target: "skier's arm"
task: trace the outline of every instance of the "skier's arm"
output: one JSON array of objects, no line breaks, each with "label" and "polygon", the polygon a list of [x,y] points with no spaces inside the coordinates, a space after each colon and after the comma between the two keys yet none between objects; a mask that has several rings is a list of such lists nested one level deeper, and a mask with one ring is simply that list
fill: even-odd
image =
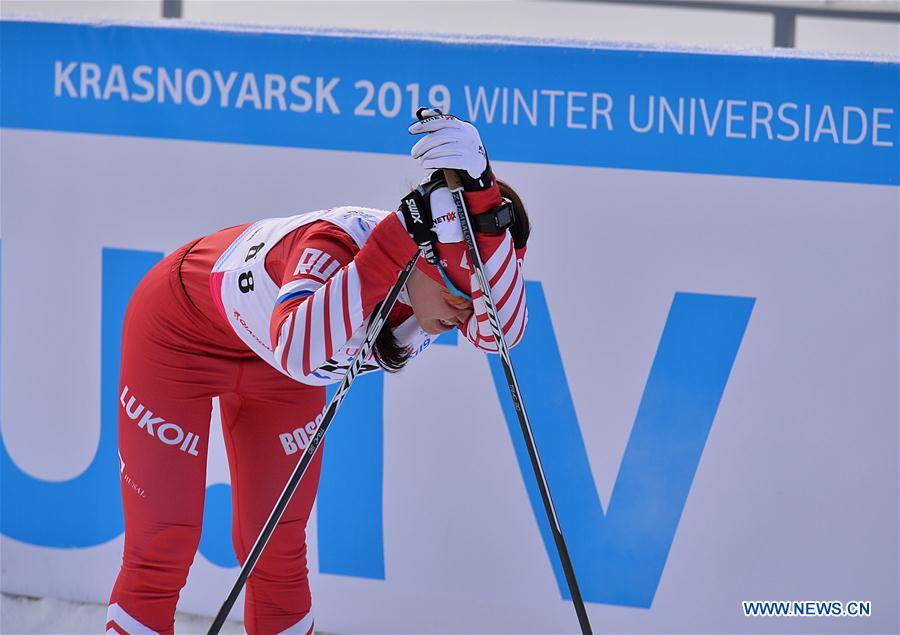
[{"label": "skier's arm", "polygon": [[[527,318],[522,260],[516,253],[511,235],[508,230],[498,235],[476,233],[476,239],[497,313],[497,317],[507,344],[510,348],[519,343],[524,335]],[[474,314],[458,328],[472,344],[485,352],[499,352],[490,325],[482,293],[473,274],[471,280]],[[491,188],[481,191],[464,193],[467,208],[472,216],[484,213],[500,204],[502,200],[495,182]]]},{"label": "skier's arm", "polygon": [[357,251],[352,239],[338,228],[323,223],[306,233],[291,249],[285,263],[281,285],[270,323],[272,349],[283,372],[295,379],[308,377],[346,344],[357,329],[367,321],[377,303],[383,300],[417,248],[397,215],[390,214],[376,226],[361,249]]},{"label": "skier's arm", "polygon": [[[462,182],[467,210],[474,216],[485,213],[501,204],[502,199],[478,131],[472,124],[434,110],[419,110],[420,120],[408,127],[412,135],[423,135],[412,148],[411,155],[427,170],[451,169],[456,171]],[[527,320],[521,258],[524,254],[524,247],[518,256],[508,230],[499,235],[476,234],[476,240],[497,312],[497,317],[508,346],[513,346],[521,340]],[[475,313],[460,329],[470,342],[480,349],[489,352],[498,352],[488,318],[485,303],[473,274],[470,282]]]}]

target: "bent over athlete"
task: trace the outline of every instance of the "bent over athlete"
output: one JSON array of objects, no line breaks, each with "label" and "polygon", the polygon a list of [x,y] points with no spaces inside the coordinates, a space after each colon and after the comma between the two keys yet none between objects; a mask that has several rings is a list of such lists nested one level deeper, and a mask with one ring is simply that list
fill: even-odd
[{"label": "bent over athlete", "polygon": [[[435,174],[416,190],[423,209],[405,204],[397,213],[357,207],[343,207],[223,229],[185,245],[158,263],[138,285],[125,315],[119,401],[119,453],[126,531],[122,565],[110,598],[106,633],[173,633],[175,607],[200,540],[212,398],[218,396],[232,485],[233,543],[238,559],[243,562],[311,435],[315,433],[325,401],[325,385],[340,382],[364,337],[368,320],[418,248],[407,228],[430,217],[437,242],[438,266],[420,258],[362,371],[398,370],[423,352],[438,334],[457,327],[476,348],[496,352],[482,296],[469,265],[453,199],[439,175],[442,168],[459,170],[500,323],[510,346],[521,340],[527,319],[522,264],[530,225],[520,200],[510,188],[495,179],[474,126],[443,114],[411,125],[411,134],[425,133],[411,154]],[[317,489],[322,453],[317,454],[248,581],[244,617],[248,634],[312,633],[313,622],[306,558],[305,529]]]}]

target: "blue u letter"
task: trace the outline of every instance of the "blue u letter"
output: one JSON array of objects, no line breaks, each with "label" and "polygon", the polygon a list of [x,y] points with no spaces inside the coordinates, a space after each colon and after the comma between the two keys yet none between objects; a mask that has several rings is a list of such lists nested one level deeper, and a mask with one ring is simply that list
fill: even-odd
[{"label": "blue u letter", "polygon": [[38,479],[27,474],[16,465],[0,438],[0,471],[3,487],[1,514],[3,535],[28,543],[48,547],[87,547],[104,543],[120,535],[124,529],[117,456],[117,414],[122,325],[128,302],[135,287],[148,270],[163,256],[159,253],[112,249],[103,249],[101,387],[101,431],[97,450],[91,463],[83,473],[69,481],[55,482]]}]

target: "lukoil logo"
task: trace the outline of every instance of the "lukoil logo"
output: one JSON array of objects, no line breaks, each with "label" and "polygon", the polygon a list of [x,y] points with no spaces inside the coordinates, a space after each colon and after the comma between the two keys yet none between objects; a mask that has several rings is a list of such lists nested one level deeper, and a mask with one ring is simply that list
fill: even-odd
[{"label": "lukoil logo", "polygon": [[[138,427],[146,430],[149,435],[158,439],[167,445],[178,446],[179,451],[186,452],[193,456],[198,456],[197,448],[199,437],[191,432],[186,433],[178,424],[166,421],[163,417],[154,417],[154,413],[137,400],[133,395],[129,395],[129,388],[126,384],[118,400],[130,419],[137,421],[140,416]],[[125,400],[128,395],[127,405]]]}]

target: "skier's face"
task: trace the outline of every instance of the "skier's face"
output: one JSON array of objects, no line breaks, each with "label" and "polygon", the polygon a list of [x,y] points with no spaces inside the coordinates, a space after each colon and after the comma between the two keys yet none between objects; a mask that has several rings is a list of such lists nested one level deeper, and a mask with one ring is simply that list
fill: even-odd
[{"label": "skier's face", "polygon": [[414,268],[407,282],[407,287],[413,311],[422,329],[431,334],[438,334],[452,329],[465,322],[473,314],[472,303],[466,299],[453,296],[445,286],[433,280],[426,274]]}]

